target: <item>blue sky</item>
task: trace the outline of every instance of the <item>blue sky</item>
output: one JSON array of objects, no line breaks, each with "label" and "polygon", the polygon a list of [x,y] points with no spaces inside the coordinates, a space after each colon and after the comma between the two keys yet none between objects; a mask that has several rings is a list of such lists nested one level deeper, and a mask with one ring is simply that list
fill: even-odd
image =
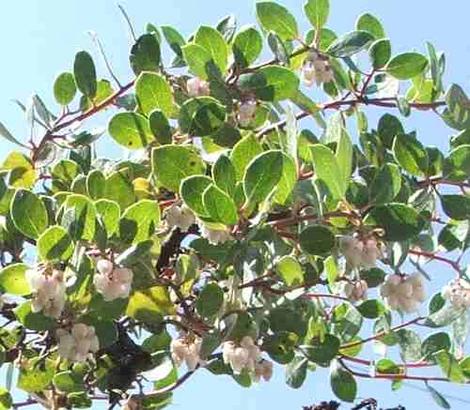
[{"label": "blue sky", "polygon": [[[0,118],[19,139],[25,139],[26,129],[22,112],[10,101],[15,98],[26,100],[34,91],[53,107],[52,92],[53,80],[58,73],[71,68],[74,55],[78,50],[85,49],[95,51],[87,31],[92,30],[98,33],[119,76],[124,83],[132,77],[128,64],[129,35],[120,15],[115,0],[73,0],[63,1],[15,0],[2,3],[0,10]],[[382,20],[396,52],[412,49],[424,51],[424,41],[430,41],[440,50],[445,50],[448,63],[447,78],[468,88],[470,76],[470,43],[466,35],[470,3],[462,0],[449,0],[445,2],[416,0],[332,0],[332,17],[328,25],[339,33],[351,30],[357,16],[366,11],[372,12]],[[232,410],[239,409],[301,410],[302,406],[333,397],[330,391],[327,371],[311,373],[300,391],[291,390],[284,384],[282,368],[277,368],[273,382],[258,385],[248,390],[242,388],[226,377],[214,377],[203,371],[196,375],[176,393],[172,409]],[[205,0],[124,0],[120,3],[125,6],[138,31],[148,22],[173,25],[187,36],[200,24],[214,24],[223,16],[233,12],[242,24],[255,23],[254,0],[223,1]],[[380,400],[382,406],[387,407],[403,404],[409,409],[434,408],[434,403],[428,394],[406,385],[398,393],[392,393],[388,383],[374,381],[360,381],[359,397],[374,397]],[[408,129],[417,129],[424,142],[446,149],[452,131],[431,115],[416,113],[405,121]],[[441,385],[436,386],[442,392],[456,397],[470,398],[470,387]],[[303,0],[284,0],[285,4],[297,15],[302,28],[307,30],[307,23],[301,12]],[[435,267],[429,271],[437,277],[437,283],[443,283],[451,277],[451,272]],[[466,409],[469,405],[450,398],[453,409]],[[0,160],[11,146],[0,140]],[[116,148],[108,144],[106,154],[117,153]],[[98,70],[103,75],[107,75],[101,62]],[[375,110],[370,118],[378,118]]]}]

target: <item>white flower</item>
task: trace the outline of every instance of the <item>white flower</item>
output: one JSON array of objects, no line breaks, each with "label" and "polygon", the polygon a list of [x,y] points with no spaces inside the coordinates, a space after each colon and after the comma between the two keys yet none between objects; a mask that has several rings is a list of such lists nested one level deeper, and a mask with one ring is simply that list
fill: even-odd
[{"label": "white flower", "polygon": [[206,96],[210,94],[210,92],[209,83],[197,77],[195,77],[188,80],[186,85],[187,87],[188,96],[193,97]]},{"label": "white flower", "polygon": [[205,363],[200,357],[200,352],[202,341],[202,339],[196,336],[190,337],[186,335],[183,335],[176,339],[173,339],[170,345],[170,349],[172,358],[174,362],[177,367],[181,366],[184,361],[189,371],[194,371],[198,365],[204,365]]},{"label": "white flower", "polygon": [[91,353],[96,353],[99,349],[99,342],[93,326],[88,326],[79,322],[73,326],[70,332],[64,329],[58,329],[56,333],[58,338],[58,352],[60,357],[67,359],[73,362],[85,362]]},{"label": "white flower", "polygon": [[425,292],[421,274],[417,273],[405,277],[398,275],[389,275],[381,288],[380,293],[385,299],[390,308],[394,310],[398,310],[406,313],[410,313],[418,310],[420,305],[425,299]]},{"label": "white flower", "polygon": [[211,243],[215,245],[216,245],[220,243],[224,243],[232,239],[233,239],[230,233],[226,230],[219,230],[211,229],[204,225],[202,225],[201,228],[201,235],[205,238]]},{"label": "white flower", "polygon": [[333,71],[330,65],[327,57],[318,53],[314,51],[309,54],[302,67],[302,74],[304,82],[307,86],[311,86],[315,83],[319,85],[333,81],[334,77]]},{"label": "white flower", "polygon": [[255,372],[257,363],[259,362],[261,353],[259,347],[256,345],[251,337],[245,336],[238,345],[231,341],[224,342],[222,346],[222,351],[224,363],[230,364],[234,374],[240,374],[245,369],[251,372]]},{"label": "white flower", "polygon": [[340,239],[340,247],[349,265],[353,268],[364,267],[362,268],[370,269],[376,266],[376,261],[382,257],[382,249],[375,238],[368,238],[363,240],[359,238],[351,236],[345,236]]},{"label": "white flower", "polygon": [[186,205],[182,205],[172,204],[165,212],[165,219],[167,223],[170,228],[175,227],[179,228],[181,231],[186,232],[192,225],[196,223],[195,217],[192,211]]},{"label": "white flower", "polygon": [[102,259],[97,262],[97,271],[94,276],[93,282],[98,292],[101,293],[105,301],[111,301],[120,298],[126,298],[130,295],[132,281],[133,277],[133,273],[130,269],[115,267],[111,261],[104,259]]},{"label": "white flower", "polygon": [[346,282],[343,289],[345,296],[352,301],[356,302],[361,300],[366,299],[368,287],[367,282],[363,280],[360,280],[353,283]]},{"label": "white flower", "polygon": [[43,312],[43,314],[50,317],[57,318],[61,315],[65,304],[65,288],[66,288],[62,271],[53,269],[52,272],[46,268],[35,267],[35,268],[27,270],[25,274],[26,279],[32,291],[33,296],[31,304],[32,310],[34,312]]},{"label": "white flower", "polygon": [[244,102],[240,105],[240,106],[238,110],[238,121],[240,125],[240,126],[245,127],[249,126],[252,121],[254,120],[256,112],[257,106],[257,104],[255,100],[249,100]]},{"label": "white flower", "polygon": [[272,377],[273,373],[273,364],[272,362],[268,360],[262,359],[262,360],[255,364],[255,381],[258,383],[261,378],[265,380],[265,381],[269,381]]},{"label": "white flower", "polygon": [[443,288],[441,293],[443,297],[449,301],[452,305],[458,308],[463,307],[467,308],[470,307],[470,283],[464,279],[460,278],[451,281]]}]

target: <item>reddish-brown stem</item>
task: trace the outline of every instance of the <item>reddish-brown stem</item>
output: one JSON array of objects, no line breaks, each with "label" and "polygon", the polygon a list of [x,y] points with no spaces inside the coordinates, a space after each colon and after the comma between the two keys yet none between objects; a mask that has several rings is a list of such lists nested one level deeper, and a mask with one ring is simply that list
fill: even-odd
[{"label": "reddish-brown stem", "polygon": [[426,318],[423,317],[418,317],[414,319],[406,322],[402,324],[391,328],[387,331],[383,331],[376,334],[372,336],[355,342],[347,343],[341,346],[341,349],[346,349],[350,348],[367,343],[368,342],[379,339],[381,337],[386,335],[390,332],[398,330],[412,325],[417,323],[422,320]]},{"label": "reddish-brown stem", "polygon": [[409,253],[417,256],[421,256],[430,259],[438,261],[440,261],[449,265],[450,266],[460,274],[461,270],[458,263],[457,262],[439,255],[429,252],[421,250],[415,249],[410,249]]},{"label": "reddish-brown stem", "polygon": [[[375,365],[373,364],[376,362],[368,360],[355,357],[348,356],[343,354],[341,358],[348,361],[367,366]],[[432,364],[423,362],[415,362],[413,363],[406,363],[398,364],[397,366],[401,368],[417,368],[432,367],[436,364]]]},{"label": "reddish-brown stem", "polygon": [[319,298],[324,299],[326,298],[344,301],[348,301],[350,300],[346,297],[341,296],[332,294],[312,293],[308,293],[303,296],[306,298],[312,299]]},{"label": "reddish-brown stem", "polygon": [[268,223],[270,225],[276,228],[279,228],[297,224],[298,223],[304,221],[314,221],[322,219],[326,219],[334,217],[343,217],[355,219],[357,218],[351,213],[340,211],[334,211],[332,212],[326,213],[322,216],[314,215],[310,215],[294,216],[283,219],[272,221]]}]

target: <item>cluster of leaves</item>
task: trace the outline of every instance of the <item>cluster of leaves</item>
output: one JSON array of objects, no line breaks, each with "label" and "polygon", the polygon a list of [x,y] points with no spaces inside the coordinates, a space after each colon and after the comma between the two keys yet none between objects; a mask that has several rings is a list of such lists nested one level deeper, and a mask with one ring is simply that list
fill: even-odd
[{"label": "cluster of leaves", "polygon": [[[427,55],[411,52],[395,55],[379,20],[368,13],[360,16],[353,31],[340,36],[328,27],[329,0],[307,0],[304,10],[312,28],[303,36],[293,15],[277,2],[261,1],[256,6],[260,30],[251,25],[238,28],[234,17],[223,18],[216,27],[202,26],[187,40],[173,27],[149,25],[130,50],[129,62],[136,78],[124,86],[97,77],[94,61],[86,50],[76,54],[72,72],[59,74],[52,90],[61,111],[56,116],[37,95],[24,107],[34,137],[22,143],[0,124],[0,134],[23,150],[9,152],[0,168],[0,287],[6,298],[0,313],[8,324],[0,329],[1,361],[20,368],[17,386],[29,394],[31,403],[54,403],[59,407],[91,407],[92,400],[106,393],[113,404],[141,383],[141,373],[164,365],[171,370],[153,384],[154,391],[134,393],[144,408],[162,408],[170,402],[172,390],[186,380],[171,363],[169,347],[175,329],[203,337],[201,356],[208,361],[205,368],[216,375],[227,374],[244,387],[252,384],[250,374],[233,375],[218,350],[222,342],[252,336],[271,359],[285,366],[287,385],[297,389],[317,367],[330,367],[332,390],[340,400],[354,401],[357,394],[356,377],[374,377],[390,380],[395,390],[405,378],[424,381],[437,402],[447,408],[447,401],[427,383],[437,379],[465,384],[470,378],[470,358],[462,358],[461,349],[467,333],[467,311],[448,304],[438,292],[430,301],[428,313],[396,326],[397,317],[375,291],[390,273],[402,274],[412,267],[426,275],[424,263],[440,260],[460,277],[466,278],[460,259],[469,244],[470,199],[466,193],[470,171],[470,103],[464,91],[455,84],[444,94],[445,57],[428,44]],[[388,249],[380,267],[358,272],[376,297],[356,303],[338,295],[337,284],[355,278],[345,266],[338,244],[340,235],[373,236]],[[31,292],[24,273],[38,261],[64,271],[71,281],[63,314],[57,321],[31,310]],[[398,117],[386,112],[373,130],[362,107],[366,105],[397,110],[408,117],[413,109],[429,110],[457,131],[446,154],[419,141],[416,132],[406,131]],[[55,329],[78,322],[95,326],[101,349],[87,363],[71,364],[57,356]],[[93,286],[96,258],[116,255],[115,264],[132,269],[134,276],[130,298],[106,302]],[[301,67],[313,50],[328,59],[335,79],[321,86],[325,101],[315,101],[301,84]],[[182,202],[196,215],[198,222],[186,233],[165,224],[165,208]],[[95,142],[103,135],[135,153],[125,160],[96,157]],[[89,116],[113,107],[106,133],[84,129]],[[374,362],[359,357],[366,342],[389,346],[389,356]],[[246,100],[257,100],[256,114],[249,125],[239,126],[238,109]],[[231,232],[232,240],[214,245],[201,235],[201,226]],[[190,97],[186,82],[194,76],[209,83],[210,95]],[[423,366],[440,366],[443,376],[409,375],[410,369]],[[408,328],[415,324],[443,329],[426,336]],[[12,399],[6,389],[0,393],[0,408],[10,408]],[[175,56],[171,64],[163,63],[164,42]],[[274,59],[259,63],[265,41]],[[308,116],[316,121],[301,128],[300,120]],[[459,259],[448,259],[441,251],[459,253]],[[374,366],[375,376],[355,368]],[[357,130],[349,125],[355,119]]]}]

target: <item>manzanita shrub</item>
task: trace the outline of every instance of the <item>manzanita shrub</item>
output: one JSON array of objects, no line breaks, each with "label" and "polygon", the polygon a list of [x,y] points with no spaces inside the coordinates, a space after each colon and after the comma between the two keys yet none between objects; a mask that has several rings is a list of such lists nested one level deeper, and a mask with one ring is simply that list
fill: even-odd
[{"label": "manzanita shrub", "polygon": [[[445,57],[428,43],[424,52],[395,53],[378,18],[363,13],[350,33],[339,34],[328,28],[329,0],[308,0],[303,10],[312,28],[303,36],[293,15],[277,2],[263,1],[256,4],[258,26],[238,26],[232,16],[213,26],[201,26],[186,40],[174,27],[148,25],[130,50],[129,63],[136,76],[123,86],[109,69],[110,80],[99,78],[92,58],[86,50],[77,53],[70,70],[59,75],[52,87],[57,106],[48,108],[36,94],[25,108],[32,138],[20,142],[1,125],[0,134],[20,148],[5,155],[0,176],[0,272],[1,302],[0,357],[9,380],[0,395],[0,408],[14,406],[9,390],[14,384],[28,395],[21,405],[41,404],[49,408],[85,408],[102,399],[133,409],[162,408],[170,403],[173,389],[204,371],[247,387],[284,370],[287,385],[299,389],[308,375],[320,367],[330,368],[331,389],[340,400],[354,402],[359,378],[380,379],[398,390],[403,380],[423,381],[439,405],[448,408],[445,398],[432,387],[432,381],[470,382],[470,357],[465,356],[470,290],[464,256],[470,238],[470,101],[459,85],[444,86]],[[410,116],[417,109],[439,117],[454,131],[447,153],[423,144],[398,118]],[[427,263],[439,261],[442,271],[455,276],[446,287],[431,295]],[[100,137],[127,150],[121,159],[98,156],[94,146]],[[110,116],[106,132],[91,131],[88,119],[104,111]],[[366,106],[384,110],[378,124],[368,124]],[[166,43],[171,63],[162,54]]]}]

